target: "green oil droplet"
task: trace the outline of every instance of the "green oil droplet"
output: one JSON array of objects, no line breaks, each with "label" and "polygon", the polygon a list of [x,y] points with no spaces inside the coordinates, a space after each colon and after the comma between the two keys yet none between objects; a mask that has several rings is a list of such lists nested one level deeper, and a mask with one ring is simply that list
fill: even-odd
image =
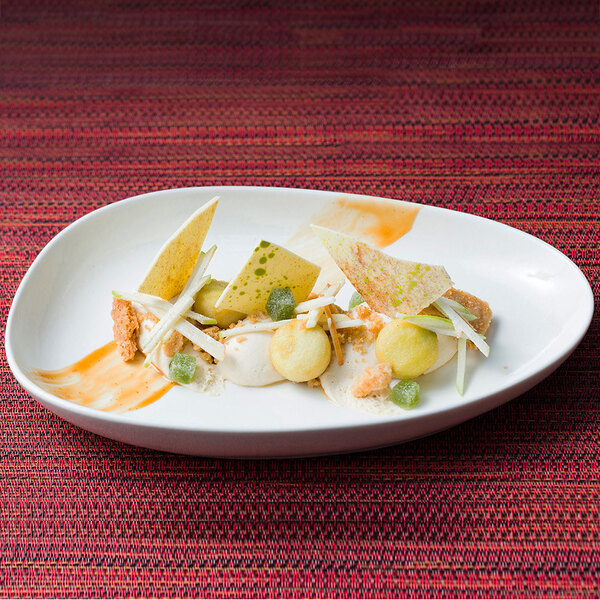
[{"label": "green oil droplet", "polygon": [[262,248],[266,248],[270,246],[270,243],[266,241],[262,241],[261,240],[260,245]]},{"label": "green oil droplet", "polygon": [[266,274],[266,270],[262,268],[257,268],[254,273],[258,276],[262,276]]},{"label": "green oil droplet", "polygon": [[260,258],[259,261],[260,264],[265,264],[267,262],[267,258],[263,256],[263,257]]}]

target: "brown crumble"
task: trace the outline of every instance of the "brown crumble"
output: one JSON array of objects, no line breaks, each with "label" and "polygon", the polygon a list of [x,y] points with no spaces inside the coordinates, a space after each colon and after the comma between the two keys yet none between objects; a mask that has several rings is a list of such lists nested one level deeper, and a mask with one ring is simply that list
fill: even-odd
[{"label": "brown crumble", "polygon": [[[367,353],[367,347],[375,341],[379,333],[386,323],[380,315],[373,311],[365,304],[361,304],[353,309],[355,317],[365,321],[365,326],[346,328],[339,330],[338,334],[342,343],[352,343],[355,351],[362,354]],[[349,311],[345,313],[348,318],[353,318],[353,315],[348,314]]]},{"label": "brown crumble", "polygon": [[162,346],[163,352],[167,357],[171,357],[175,354],[180,351],[184,343],[184,339],[182,335],[177,331],[173,331],[169,338]]},{"label": "brown crumble", "polygon": [[210,327],[203,329],[202,328],[202,332],[209,336],[217,341],[223,342],[221,341],[224,341],[220,338],[219,333],[222,330],[217,326],[210,326]]},{"label": "brown crumble", "polygon": [[192,344],[193,349],[197,352],[198,352],[200,356],[203,360],[209,364],[213,364],[214,363],[214,359],[211,355],[195,344]]}]

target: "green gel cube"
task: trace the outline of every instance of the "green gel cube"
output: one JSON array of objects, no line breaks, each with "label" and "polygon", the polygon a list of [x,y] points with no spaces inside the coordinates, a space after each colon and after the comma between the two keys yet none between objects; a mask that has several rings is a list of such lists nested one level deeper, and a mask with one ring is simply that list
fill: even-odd
[{"label": "green gel cube", "polygon": [[390,398],[394,403],[402,408],[407,409],[413,408],[419,402],[419,384],[416,382],[409,379],[401,379],[392,389]]},{"label": "green gel cube", "polygon": [[181,384],[188,384],[193,381],[196,369],[196,357],[183,353],[176,353],[171,360],[169,367],[169,378],[174,381]]},{"label": "green gel cube", "polygon": [[365,302],[361,295],[357,292],[355,291],[352,295],[349,302],[348,310],[350,310],[359,305]]},{"label": "green gel cube", "polygon": [[271,290],[266,305],[266,310],[273,321],[283,320],[292,318],[294,315],[294,310],[296,306],[296,301],[292,291],[289,287],[285,287],[281,288],[275,288]]}]

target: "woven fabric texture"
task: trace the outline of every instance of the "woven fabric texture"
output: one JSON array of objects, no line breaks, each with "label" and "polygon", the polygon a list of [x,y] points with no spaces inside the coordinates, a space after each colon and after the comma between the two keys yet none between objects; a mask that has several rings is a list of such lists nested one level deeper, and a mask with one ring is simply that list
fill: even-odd
[{"label": "woven fabric texture", "polygon": [[[402,3],[389,0],[280,3],[269,1],[163,2],[9,2],[0,6],[0,280],[1,334],[18,284],[36,255],[55,234],[81,215],[125,197],[171,187],[231,184],[314,188],[413,200],[497,219],[549,242],[577,263],[591,282],[597,305],[600,292],[600,34],[598,2],[522,1],[518,0]],[[0,357],[0,596],[427,597],[600,596],[600,329],[597,312],[587,336],[563,366],[529,393],[479,418],[427,439],[380,450],[336,457],[258,462],[188,458],[130,447],[87,433],[48,413],[21,389],[8,370],[2,334]]]}]

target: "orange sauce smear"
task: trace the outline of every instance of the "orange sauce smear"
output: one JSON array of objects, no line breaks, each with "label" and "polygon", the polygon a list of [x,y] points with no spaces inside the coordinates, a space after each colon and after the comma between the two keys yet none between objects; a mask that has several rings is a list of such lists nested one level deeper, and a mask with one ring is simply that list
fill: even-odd
[{"label": "orange sauce smear", "polygon": [[419,210],[420,206],[397,201],[365,200],[356,200],[343,197],[335,199],[333,207],[329,207],[313,221],[317,224],[332,228],[357,237],[367,237],[369,242],[379,248],[383,248],[393,243],[409,231]]},{"label": "orange sauce smear", "polygon": [[152,367],[143,368],[144,357],[138,353],[134,359],[126,363],[122,361],[118,353],[115,343],[111,341],[73,364],[58,370],[46,370],[36,369],[31,372],[32,379],[42,388],[56,396],[82,406],[87,406],[105,411],[122,413],[149,405],[157,400],[176,384],[167,380]]}]

